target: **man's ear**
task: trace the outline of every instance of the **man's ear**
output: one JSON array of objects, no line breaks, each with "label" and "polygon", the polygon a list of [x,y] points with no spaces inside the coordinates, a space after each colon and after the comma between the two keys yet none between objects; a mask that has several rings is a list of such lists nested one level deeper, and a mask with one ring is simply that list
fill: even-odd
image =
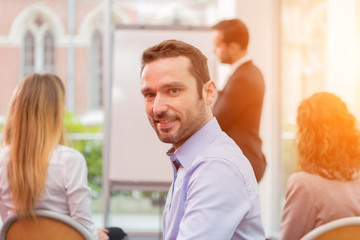
[{"label": "man's ear", "polygon": [[210,105],[215,101],[217,94],[216,86],[214,81],[210,80],[204,84],[203,91],[204,96],[207,105]]}]

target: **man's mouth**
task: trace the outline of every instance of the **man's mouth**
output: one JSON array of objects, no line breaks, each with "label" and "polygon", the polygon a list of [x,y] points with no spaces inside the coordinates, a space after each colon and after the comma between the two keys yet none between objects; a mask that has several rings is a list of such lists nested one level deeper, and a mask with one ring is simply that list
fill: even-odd
[{"label": "man's mouth", "polygon": [[177,119],[175,118],[173,119],[158,119],[154,120],[156,125],[159,130],[165,131],[169,130],[173,127],[174,127],[177,121]]}]

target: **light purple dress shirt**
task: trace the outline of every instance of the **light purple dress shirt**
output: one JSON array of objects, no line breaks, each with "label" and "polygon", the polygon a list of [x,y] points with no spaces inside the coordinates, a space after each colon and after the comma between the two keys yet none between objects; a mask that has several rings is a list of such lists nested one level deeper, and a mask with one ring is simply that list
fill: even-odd
[{"label": "light purple dress shirt", "polygon": [[194,134],[179,148],[175,152],[169,150],[168,154],[172,161],[178,160],[181,165],[177,171],[173,164],[174,178],[167,197],[163,218],[163,240],[187,239],[206,240],[248,239],[259,240],[265,239],[261,218],[261,213],[257,182],[251,166],[249,162],[235,143],[221,129],[216,119],[214,118]]}]

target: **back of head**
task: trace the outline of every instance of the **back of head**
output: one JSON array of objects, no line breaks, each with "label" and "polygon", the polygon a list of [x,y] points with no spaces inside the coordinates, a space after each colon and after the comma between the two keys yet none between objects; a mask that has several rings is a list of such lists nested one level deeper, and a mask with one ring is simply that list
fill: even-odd
[{"label": "back of head", "polygon": [[166,40],[149,48],[144,51],[142,56],[141,69],[141,74],[145,66],[145,65],[157,60],[166,58],[181,57],[187,57],[191,63],[189,71],[192,76],[196,79],[199,94],[202,96],[202,90],[203,84],[210,80],[210,76],[206,57],[200,50],[193,46],[184,42],[176,40]]},{"label": "back of head", "polygon": [[308,98],[302,101],[298,109],[297,124],[298,124],[297,141],[297,146],[299,153],[299,165],[301,170],[308,172],[317,174],[329,179],[336,179],[349,180],[353,179],[360,169],[360,142],[356,119],[349,111],[345,103],[338,97],[333,94],[325,92],[321,92],[315,94]]},{"label": "back of head", "polygon": [[34,205],[44,191],[48,162],[51,153],[58,143],[64,144],[64,131],[63,126],[64,106],[65,90],[61,80],[56,75],[50,74],[32,74],[25,77],[18,85],[13,94],[11,101],[6,123],[4,128],[3,145],[10,146],[10,161],[8,165],[8,178],[13,197],[15,207],[19,215],[23,215],[32,212]]},{"label": "back of head", "polygon": [[241,20],[237,19],[230,19],[228,20],[223,20],[219,22],[212,27],[213,30],[218,31],[223,33],[223,37],[222,41],[226,44],[228,45],[231,43],[235,43],[241,46],[242,49],[245,50],[247,49],[249,41],[249,34],[248,30],[246,26]]}]

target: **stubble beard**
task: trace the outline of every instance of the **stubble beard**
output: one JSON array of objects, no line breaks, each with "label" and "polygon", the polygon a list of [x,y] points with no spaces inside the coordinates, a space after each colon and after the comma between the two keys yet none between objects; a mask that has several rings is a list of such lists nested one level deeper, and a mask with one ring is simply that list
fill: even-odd
[{"label": "stubble beard", "polygon": [[188,116],[193,116],[191,120],[186,118],[185,123],[179,115],[173,116],[178,122],[176,128],[177,126],[178,130],[172,133],[173,129],[165,130],[158,130],[156,122],[153,118],[149,119],[158,137],[162,142],[171,144],[176,145],[180,145],[183,143],[202,127],[206,122],[206,113],[204,103],[200,102],[196,109],[197,114],[188,114]]}]

